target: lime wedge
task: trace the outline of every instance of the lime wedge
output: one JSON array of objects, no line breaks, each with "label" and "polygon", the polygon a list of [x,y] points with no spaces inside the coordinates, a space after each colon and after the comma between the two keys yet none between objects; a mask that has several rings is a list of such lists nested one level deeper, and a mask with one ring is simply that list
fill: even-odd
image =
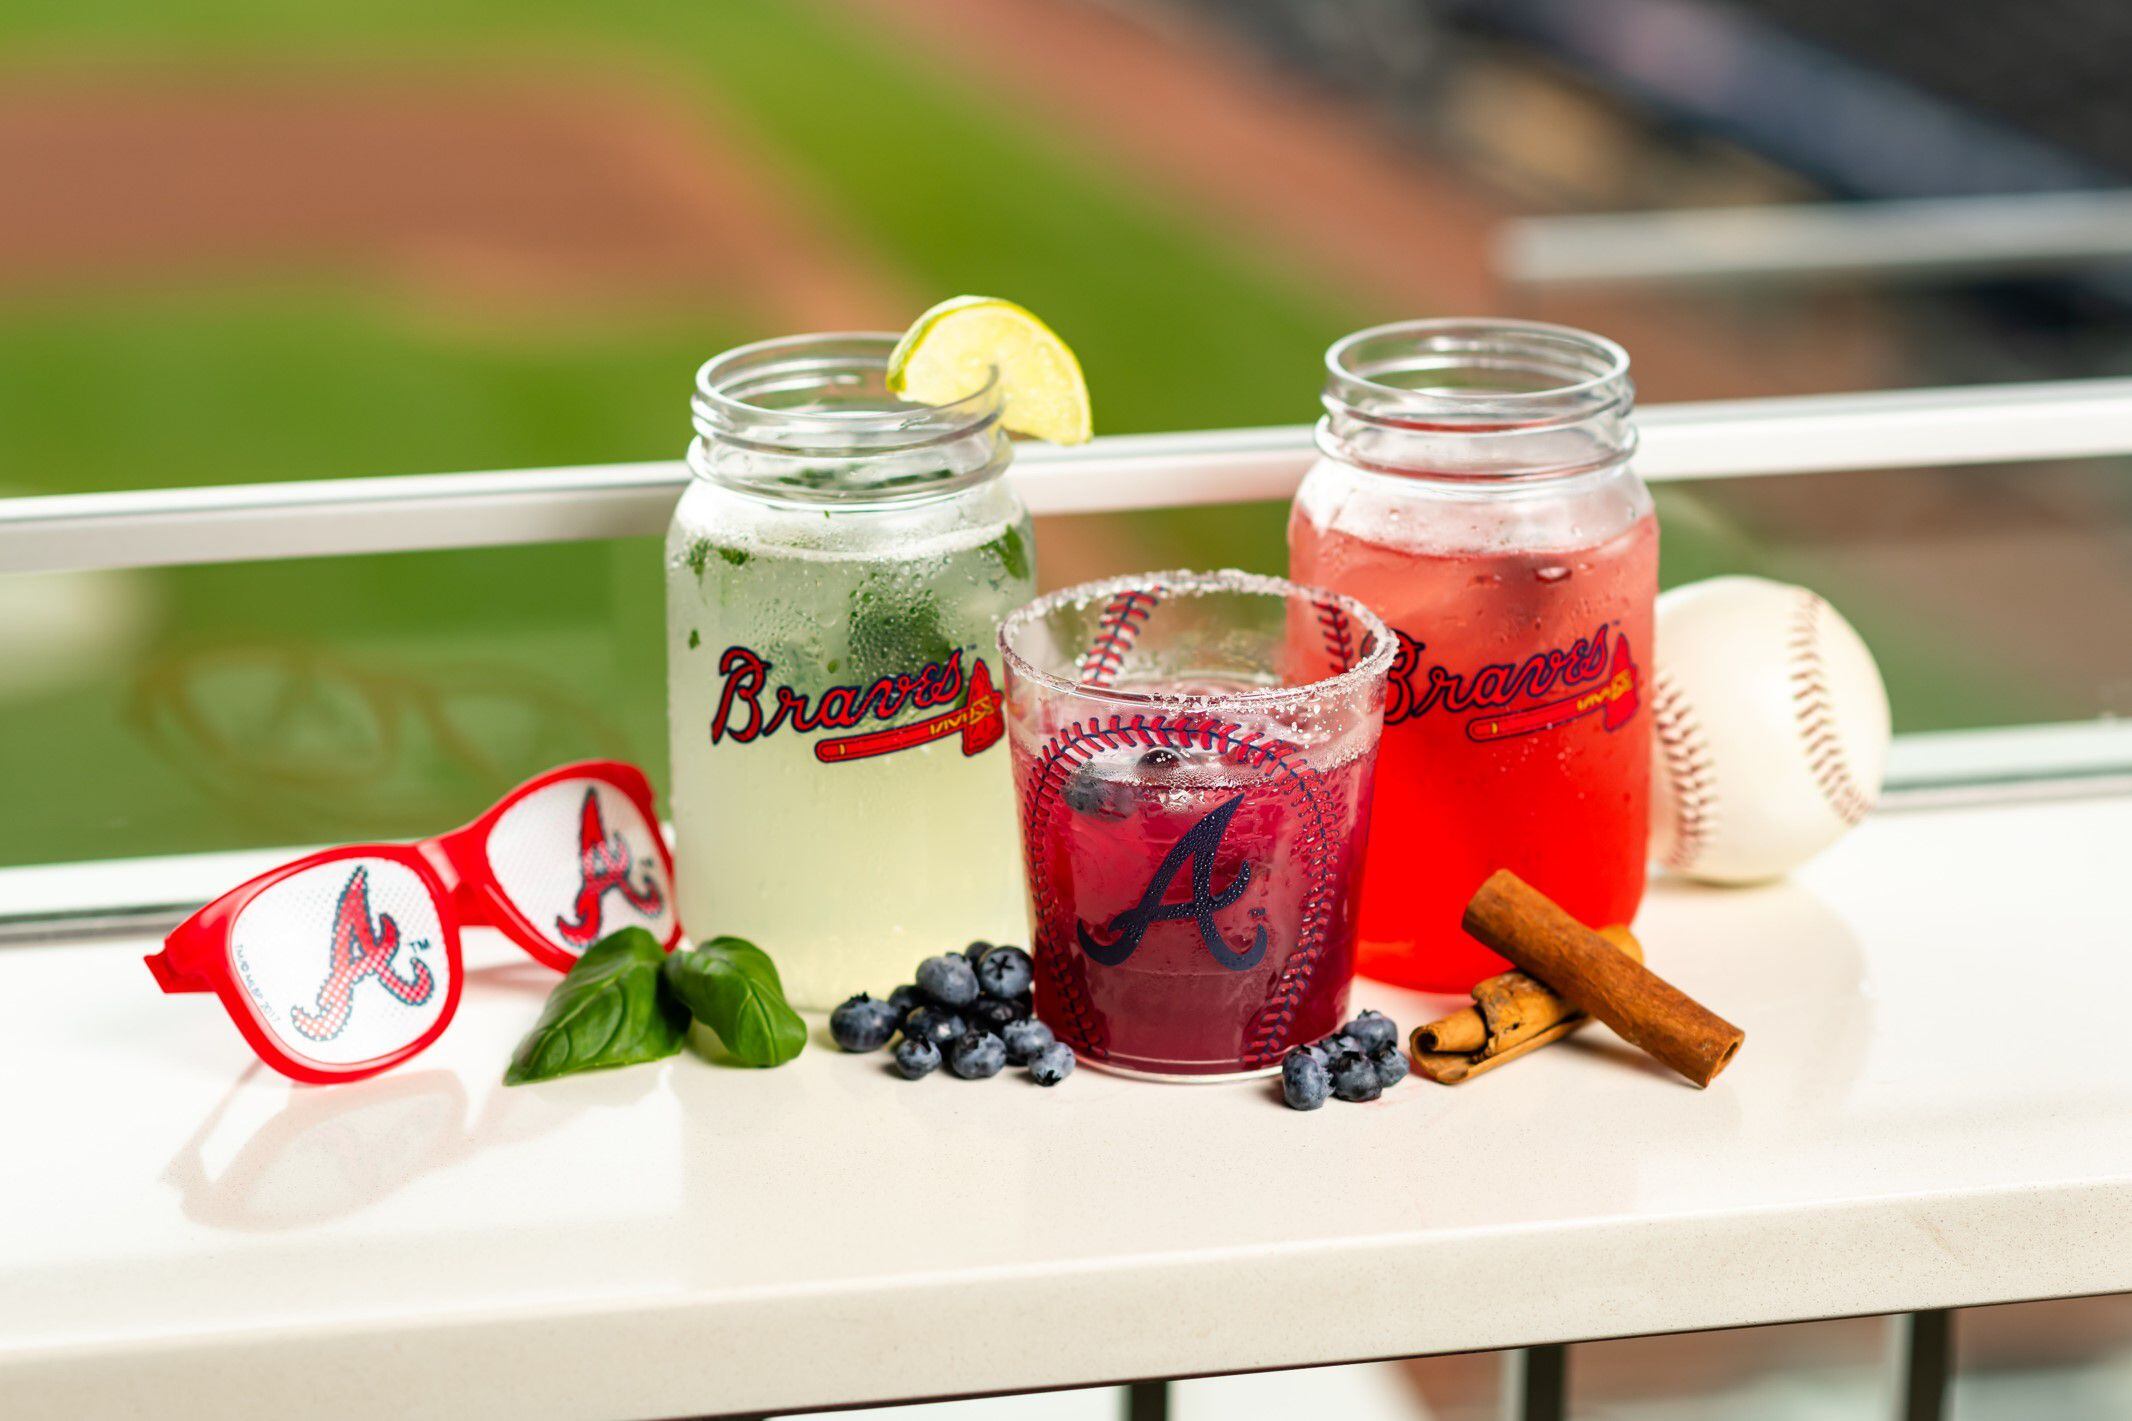
[{"label": "lime wedge", "polygon": [[1092,418],[1087,387],[1077,358],[1052,330],[1024,307],[998,298],[960,296],[934,306],[911,326],[891,354],[887,378],[891,392],[922,404],[945,405],[977,393],[996,370],[1002,399],[1001,425],[1009,431],[1064,445],[1084,443],[1092,436]]}]

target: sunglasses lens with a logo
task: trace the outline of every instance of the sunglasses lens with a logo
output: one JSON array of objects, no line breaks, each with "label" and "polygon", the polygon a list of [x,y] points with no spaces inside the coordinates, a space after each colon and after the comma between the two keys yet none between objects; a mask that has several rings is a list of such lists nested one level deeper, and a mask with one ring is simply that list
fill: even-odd
[{"label": "sunglasses lens with a logo", "polygon": [[673,907],[671,861],[654,816],[648,783],[634,767],[607,762],[563,767],[520,787],[474,823],[438,841],[462,879],[461,902],[470,922],[497,927],[541,961],[564,971],[586,947],[622,927],[642,927],[670,948],[681,932]]},{"label": "sunglasses lens with a logo", "polygon": [[148,963],[165,991],[216,991],[259,1056],[289,1075],[311,1081],[350,1080],[387,1068],[426,1046],[443,1030],[458,999],[462,972],[456,916],[443,883],[416,852],[394,845],[330,850],[272,871],[234,890],[182,924]]},{"label": "sunglasses lens with a logo", "polygon": [[392,1066],[426,1047],[443,1031],[456,1007],[462,980],[460,926],[492,926],[540,961],[562,972],[588,946],[620,928],[642,926],[671,950],[682,935],[672,904],[672,868],[644,775],[630,765],[602,761],[566,766],[521,785],[470,825],[412,846],[376,845],[327,850],[261,875],[209,904],[178,927],[147,963],[165,992],[215,991],[261,1059],[300,1081],[349,1081]]}]

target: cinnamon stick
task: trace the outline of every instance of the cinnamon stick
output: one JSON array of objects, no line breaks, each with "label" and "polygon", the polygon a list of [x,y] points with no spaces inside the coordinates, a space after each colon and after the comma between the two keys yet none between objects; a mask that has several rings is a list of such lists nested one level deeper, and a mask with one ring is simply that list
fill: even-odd
[{"label": "cinnamon stick", "polygon": [[1413,1054],[1416,1068],[1436,1083],[1452,1085],[1485,1073],[1500,1065],[1565,1037],[1590,1020],[1584,1013],[1575,1013],[1499,1052],[1430,1052],[1416,1048]]},{"label": "cinnamon stick", "polygon": [[1528,974],[1548,984],[1563,1000],[1605,1023],[1626,1040],[1699,1086],[1705,1086],[1732,1061],[1745,1034],[1636,962],[1508,870],[1499,870],[1484,883],[1465,909],[1464,930]]},{"label": "cinnamon stick", "polygon": [[[1411,1040],[1416,1055],[1452,1053],[1494,1056],[1574,1016],[1580,1025],[1586,1018],[1544,983],[1523,972],[1512,971],[1484,980],[1471,989],[1476,1004],[1414,1029]],[[1600,930],[1600,936],[1639,962],[1645,958],[1640,943],[1626,927],[1610,926]]]}]

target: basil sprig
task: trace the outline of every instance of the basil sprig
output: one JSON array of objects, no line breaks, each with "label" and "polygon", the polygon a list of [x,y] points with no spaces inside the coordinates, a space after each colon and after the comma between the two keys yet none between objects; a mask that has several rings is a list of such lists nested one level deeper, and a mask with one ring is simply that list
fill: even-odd
[{"label": "basil sprig", "polygon": [[687,1025],[687,1011],[662,988],[661,969],[669,954],[644,928],[630,927],[603,938],[585,951],[551,993],[536,1024],[517,1047],[504,1078],[509,1086],[582,1072],[658,1060],[680,1051]]},{"label": "basil sprig", "polygon": [[790,1061],[805,1047],[806,1024],[786,1002],[778,972],[767,954],[742,938],[718,937],[692,950],[668,954],[643,927],[631,927],[612,934],[587,949],[551,993],[536,1024],[518,1046],[505,1076],[505,1085],[523,1084],[582,1072],[664,1059],[680,1051],[692,1017],[711,1031],[738,1062],[768,1068]]},{"label": "basil sprig", "polygon": [[795,1058],[804,1047],[807,1033],[804,1021],[787,1003],[775,965],[759,947],[739,937],[721,936],[690,950],[669,955],[663,969],[665,984],[698,1022],[711,1030],[729,1054],[746,1066],[773,1067]]}]

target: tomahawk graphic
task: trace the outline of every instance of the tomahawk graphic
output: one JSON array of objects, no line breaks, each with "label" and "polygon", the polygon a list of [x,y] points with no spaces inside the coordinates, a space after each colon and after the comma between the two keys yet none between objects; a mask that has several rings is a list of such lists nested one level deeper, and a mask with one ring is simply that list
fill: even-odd
[{"label": "tomahawk graphic", "polygon": [[633,850],[620,835],[610,834],[604,824],[596,790],[588,786],[580,812],[579,849],[581,880],[571,916],[559,916],[556,921],[561,938],[571,946],[582,948],[599,939],[603,916],[602,903],[607,892],[619,892],[627,903],[648,918],[656,915],[663,909],[663,896],[649,864],[641,882],[632,883],[630,875],[636,867]]},{"label": "tomahawk graphic", "polygon": [[414,959],[411,975],[403,979],[390,968],[400,944],[399,926],[390,914],[379,914],[374,927],[368,898],[367,867],[356,867],[338,899],[330,949],[328,977],[315,996],[316,1013],[298,1007],[290,1009],[293,1023],[303,1035],[317,1041],[333,1040],[345,1027],[352,1012],[354,987],[365,977],[374,977],[389,994],[409,1006],[427,1003],[436,985],[428,965]]},{"label": "tomahawk graphic", "polygon": [[1639,671],[1633,659],[1626,636],[1616,639],[1605,685],[1517,711],[1471,716],[1466,725],[1467,738],[1481,743],[1553,729],[1594,712],[1601,712],[1601,723],[1607,732],[1617,731],[1633,717],[1639,705]]},{"label": "tomahawk graphic", "polygon": [[960,733],[962,755],[974,756],[998,741],[1004,734],[1002,698],[994,688],[986,664],[980,659],[974,666],[960,704],[935,716],[887,729],[817,741],[814,751],[817,760],[833,763],[878,756]]}]

